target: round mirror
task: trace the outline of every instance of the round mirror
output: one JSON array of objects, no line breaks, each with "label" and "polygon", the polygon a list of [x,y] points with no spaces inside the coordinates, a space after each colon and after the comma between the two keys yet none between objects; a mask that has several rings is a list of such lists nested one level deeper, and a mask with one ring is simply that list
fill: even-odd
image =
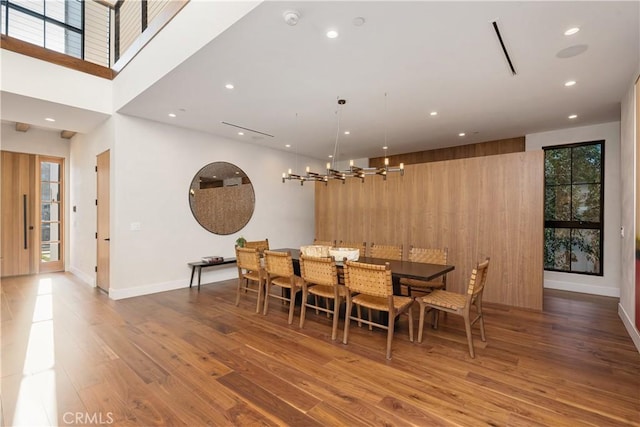
[{"label": "round mirror", "polygon": [[200,225],[207,230],[215,234],[226,235],[234,233],[242,229],[249,221],[254,211],[255,197],[253,187],[247,175],[239,168],[233,164],[225,162],[215,162],[204,166],[194,177],[189,188],[189,202],[192,213]]}]

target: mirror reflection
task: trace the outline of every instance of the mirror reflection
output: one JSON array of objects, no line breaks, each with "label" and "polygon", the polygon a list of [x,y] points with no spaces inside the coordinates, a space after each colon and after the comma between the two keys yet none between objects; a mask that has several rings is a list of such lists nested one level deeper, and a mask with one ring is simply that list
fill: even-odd
[{"label": "mirror reflection", "polygon": [[249,178],[240,168],[233,164],[225,162],[214,162],[205,166],[197,172],[191,183],[189,193],[189,201],[192,214],[201,226],[212,233],[223,235],[232,234],[242,229],[249,221],[254,211],[255,199],[253,187]]}]

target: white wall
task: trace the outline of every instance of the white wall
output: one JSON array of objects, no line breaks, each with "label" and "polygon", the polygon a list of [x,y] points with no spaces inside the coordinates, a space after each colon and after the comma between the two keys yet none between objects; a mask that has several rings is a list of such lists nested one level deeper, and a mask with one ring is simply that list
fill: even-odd
[{"label": "white wall", "polygon": [[114,140],[114,120],[110,119],[88,134],[78,134],[71,141],[71,162],[70,167],[71,183],[70,206],[76,206],[76,212],[70,212],[69,227],[71,231],[70,241],[71,251],[69,270],[92,286],[96,286],[94,267],[96,263],[96,243],[95,234],[97,230],[97,212],[95,202],[97,195],[97,187],[95,167],[97,155],[110,148]]},{"label": "white wall", "polygon": [[[72,229],[72,240],[76,245],[72,258],[82,277],[95,277],[95,239],[91,239],[95,232],[95,207],[90,211],[95,195],[95,156],[105,148],[104,142],[111,138],[111,270],[110,297],[116,299],[179,288],[188,286],[190,271],[186,264],[207,255],[234,256],[234,242],[241,235],[250,240],[269,238],[272,247],[296,247],[312,241],[314,236],[314,185],[301,186],[296,182],[281,183],[282,173],[296,161],[292,155],[265,147],[233,141],[203,133],[122,115],[116,115],[100,129],[74,141],[72,152],[73,179],[80,182],[73,187],[73,201],[83,208],[75,217],[77,226]],[[202,228],[192,216],[188,201],[188,189],[195,173],[204,165],[216,161],[226,161],[235,164],[245,171],[254,185],[256,204],[253,216],[245,228],[237,233],[226,236],[215,235]],[[235,265],[203,270],[202,283],[238,277]],[[131,223],[140,223],[140,231],[131,231]],[[318,161],[302,159],[312,165]]]},{"label": "white wall", "polygon": [[[110,114],[112,110],[112,81],[68,68],[3,49],[0,49],[0,58],[2,62],[0,88],[5,92],[52,102],[77,108],[106,114]],[[75,90],[80,87],[83,90]]]},{"label": "white wall", "polygon": [[634,86],[631,81],[630,87],[622,101],[621,118],[621,184],[622,202],[621,223],[625,230],[625,235],[621,243],[621,276],[619,312],[620,317],[639,351],[640,351],[640,333],[635,323],[636,278],[635,274],[636,264],[635,258],[636,214],[636,175],[637,171],[636,152],[639,135],[635,135],[636,119]]},{"label": "white wall", "polygon": [[526,150],[537,150],[549,146],[599,140],[605,140],[605,195],[604,218],[604,249],[603,276],[595,276],[545,271],[544,276],[544,287],[549,288],[616,297],[620,296],[621,267],[620,232],[621,198],[620,183],[620,122],[608,123],[526,135]]},{"label": "white wall", "polygon": [[[66,202],[66,209],[64,213],[65,217],[69,219],[70,205],[69,201],[70,187],[70,145],[69,140],[60,138],[60,134],[56,131],[44,130],[32,127],[26,132],[19,132],[15,130],[15,124],[2,123],[0,137],[0,149],[6,151],[45,155],[48,156],[65,158],[64,177],[65,182],[64,195]],[[66,244],[64,248],[65,270],[69,269],[70,253],[70,236],[69,225],[64,229],[64,236]]]}]

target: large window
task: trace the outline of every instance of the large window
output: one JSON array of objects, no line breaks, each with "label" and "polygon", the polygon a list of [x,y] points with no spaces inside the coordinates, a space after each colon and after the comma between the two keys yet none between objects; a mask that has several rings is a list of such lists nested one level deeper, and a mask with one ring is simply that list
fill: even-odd
[{"label": "large window", "polygon": [[75,0],[1,0],[2,20],[1,30],[3,34],[62,53],[79,58],[83,58],[84,1]]},{"label": "large window", "polygon": [[544,266],[546,270],[597,275],[603,275],[602,269],[604,186],[604,141],[591,142],[545,148],[545,204],[544,208],[545,224]]}]

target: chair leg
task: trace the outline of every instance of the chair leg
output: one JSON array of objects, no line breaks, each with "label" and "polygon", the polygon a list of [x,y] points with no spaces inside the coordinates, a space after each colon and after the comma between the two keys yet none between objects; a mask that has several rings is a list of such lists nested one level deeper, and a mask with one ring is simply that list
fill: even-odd
[{"label": "chair leg", "polygon": [[[368,318],[369,322],[371,322],[372,320],[372,312],[371,308],[368,308]],[[371,323],[370,323],[369,323],[368,328],[371,332],[373,329],[373,327]]]},{"label": "chair leg", "polygon": [[359,305],[356,306],[358,321],[358,327],[360,327],[362,326],[362,322],[360,320],[362,317],[361,310],[361,306]]},{"label": "chair leg", "polygon": [[426,306],[421,303],[419,303],[420,314],[419,319],[418,341],[418,343],[422,343],[423,335],[424,320],[425,316]]},{"label": "chair leg", "polygon": [[302,329],[305,321],[306,307],[306,302],[308,295],[308,291],[306,287],[303,287],[302,292],[302,301],[300,314],[300,318],[299,327]]},{"label": "chair leg", "polygon": [[269,297],[270,291],[270,282],[268,279],[265,285],[265,291],[264,304],[263,315],[266,315],[268,310]]},{"label": "chair leg", "polygon": [[340,297],[334,299],[333,312],[332,336],[332,340],[335,340],[337,335],[338,324],[339,320],[339,313],[341,300]]},{"label": "chair leg", "polygon": [[294,287],[292,287],[290,293],[290,299],[289,303],[290,307],[289,312],[288,324],[292,324],[294,313],[295,307],[295,303],[296,295],[298,291],[298,289]]},{"label": "chair leg", "polygon": [[469,350],[471,358],[475,358],[474,350],[473,345],[473,340],[471,328],[470,319],[468,313],[464,315],[465,328],[468,342]]},{"label": "chair leg", "polygon": [[345,323],[344,331],[343,336],[343,344],[347,344],[348,342],[349,329],[351,313],[352,303],[351,298],[348,292],[347,291],[346,302]]},{"label": "chair leg", "polygon": [[440,312],[440,310],[434,309],[433,310],[432,309],[433,313],[432,327],[433,329],[437,329],[438,327],[438,323]]},{"label": "chair leg", "polygon": [[481,340],[484,342],[486,342],[485,330],[484,325],[484,319],[482,309],[482,302],[480,301],[478,302],[477,303],[477,307],[480,324]]},{"label": "chair leg", "polygon": [[[317,307],[318,305],[318,296],[316,295],[314,295],[314,305]],[[316,308],[315,311],[317,316],[319,314],[319,310]]]},{"label": "chair leg", "polygon": [[393,337],[395,321],[395,309],[392,313],[391,310],[388,314],[388,327],[387,342],[386,357],[387,359],[391,359],[391,345]]},{"label": "chair leg", "polygon": [[409,328],[409,334],[410,342],[414,342],[414,332],[413,327],[414,329],[413,321],[413,317],[412,308],[413,304],[414,303],[410,304],[407,310],[408,310],[408,314]]},{"label": "chair leg", "polygon": [[235,305],[238,306],[239,306],[240,297],[242,288],[242,283],[243,279],[242,278],[238,278],[237,291],[236,301]]},{"label": "chair leg", "polygon": [[256,305],[256,313],[259,313],[260,311],[261,300],[264,286],[262,281],[258,281],[258,295]]}]

